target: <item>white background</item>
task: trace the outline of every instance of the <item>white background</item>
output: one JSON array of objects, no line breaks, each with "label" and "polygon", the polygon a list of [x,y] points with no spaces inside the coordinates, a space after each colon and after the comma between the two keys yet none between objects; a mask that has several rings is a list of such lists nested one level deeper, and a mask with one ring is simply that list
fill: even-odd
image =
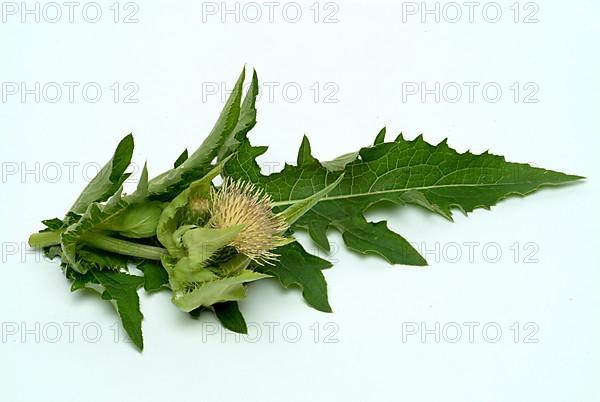
[{"label": "white background", "polygon": [[[97,24],[84,20],[80,3],[69,23],[68,8],[61,5],[62,19],[51,24],[56,12],[40,3],[40,21],[6,5],[0,25],[0,79],[4,89],[0,112],[2,177],[0,235],[2,246],[0,377],[2,401],[120,400],[291,401],[359,400],[364,401],[598,401],[600,396],[597,386],[600,276],[598,222],[598,93],[598,1],[520,3],[517,23],[512,0],[482,11],[485,1],[476,7],[470,23],[467,6],[461,4],[462,18],[453,24],[457,9],[440,2],[439,16],[411,14],[408,2],[339,1],[318,3],[317,23],[313,2],[301,3],[302,17],[294,24],[296,5],[281,1],[269,22],[268,7],[259,2],[263,17],[255,23],[256,9],[238,5],[239,13],[222,16],[222,3],[147,1],[137,3],[136,23],[122,22],[136,7],[121,2],[117,24],[111,2],[99,2],[103,13]],[[309,134],[315,156],[324,160],[369,144],[382,126],[387,125],[390,139],[402,130],[410,139],[421,133],[434,144],[447,137],[456,150],[491,151],[516,161],[589,177],[584,183],[502,202],[499,206],[448,222],[414,207],[369,213],[372,220],[389,219],[389,226],[425,250],[429,268],[390,266],[379,258],[359,256],[344,249],[339,235],[332,232],[335,268],[325,271],[334,314],[324,314],[307,307],[298,291],[282,291],[273,280],[254,284],[241,305],[256,343],[219,329],[209,314],[193,321],[170,304],[168,292],[141,297],[146,351],[138,353],[130,343],[114,341],[117,318],[110,305],[86,294],[72,294],[56,263],[45,261],[24,244],[30,232],[40,229],[39,220],[63,214],[95,169],[109,158],[120,137],[132,131],[136,140],[135,163],[147,161],[152,175],[167,169],[184,147],[195,148],[210,129],[222,106],[221,94],[207,91],[222,83],[229,90],[245,62],[275,89],[271,100],[266,89],[259,103],[259,123],[250,136],[254,143],[272,146],[262,162],[293,161],[303,133]],[[465,82],[479,83],[471,103],[465,86],[457,103],[453,92],[423,98],[402,91],[413,83],[449,89]],[[7,94],[12,84],[41,85],[39,103],[34,95]],[[83,97],[81,87],[92,82],[104,91],[96,104]],[[496,104],[481,94],[488,82],[504,91]],[[55,104],[50,102],[56,95],[47,84],[59,82],[64,92]],[[71,103],[64,82],[79,82]],[[423,324],[432,333],[410,335],[408,330]],[[524,102],[532,87],[537,90],[534,103]],[[123,102],[133,87],[137,103]],[[466,322],[476,323],[471,343]],[[491,21],[498,6],[503,12],[497,23]],[[536,23],[523,22],[535,10]],[[122,88],[115,103],[113,84]],[[470,242],[478,243],[470,259]],[[463,332],[455,344],[457,325]],[[513,83],[520,83],[516,100]],[[307,249],[315,247],[303,236]],[[293,89],[303,89],[298,100]]]}]

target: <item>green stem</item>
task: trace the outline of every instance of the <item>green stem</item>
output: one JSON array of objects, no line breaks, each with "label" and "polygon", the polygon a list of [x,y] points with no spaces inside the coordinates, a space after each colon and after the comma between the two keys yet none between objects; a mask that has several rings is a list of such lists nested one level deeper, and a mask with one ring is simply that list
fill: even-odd
[{"label": "green stem", "polygon": [[42,248],[60,244],[60,240],[61,232],[53,232],[50,231],[46,232],[41,232],[32,234],[29,238],[29,245],[33,248],[41,249]]},{"label": "green stem", "polygon": [[99,249],[115,253],[129,256],[155,260],[160,260],[161,256],[167,254],[166,249],[158,247],[151,246],[134,243],[126,240],[118,239],[106,235],[95,233],[88,234],[84,234],[81,238],[81,241],[86,244]]},{"label": "green stem", "polygon": [[[132,242],[126,240],[118,239],[99,233],[89,233],[83,235],[80,239],[82,243],[86,244],[95,248],[119,254],[135,257],[156,260],[160,260],[162,255],[168,254],[165,248],[144,245]],[[29,239],[29,243],[32,248],[42,248],[60,244],[60,238],[61,232],[43,232],[32,234]]]}]

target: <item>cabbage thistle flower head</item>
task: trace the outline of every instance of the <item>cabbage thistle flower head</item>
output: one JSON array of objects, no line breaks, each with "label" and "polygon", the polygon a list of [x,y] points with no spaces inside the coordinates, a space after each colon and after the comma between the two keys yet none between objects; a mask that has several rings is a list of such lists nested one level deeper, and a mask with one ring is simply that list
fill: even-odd
[{"label": "cabbage thistle flower head", "polygon": [[286,231],[288,226],[283,218],[272,211],[272,201],[269,195],[254,185],[240,180],[236,181],[226,178],[220,188],[211,190],[210,219],[208,226],[218,229],[239,225],[243,225],[243,229],[228,244],[239,253],[262,265],[271,263],[279,257],[271,251],[275,248],[285,243],[286,239],[281,235]]}]

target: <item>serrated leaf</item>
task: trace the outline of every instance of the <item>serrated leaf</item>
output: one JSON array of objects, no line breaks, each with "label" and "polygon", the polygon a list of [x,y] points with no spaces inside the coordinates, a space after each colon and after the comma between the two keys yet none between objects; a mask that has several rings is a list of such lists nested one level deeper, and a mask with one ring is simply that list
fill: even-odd
[{"label": "serrated leaf", "polygon": [[309,305],[320,311],[327,312],[331,312],[331,308],[328,301],[327,292],[327,285],[321,270],[331,267],[331,263],[316,256],[307,253],[301,245],[295,242],[276,249],[279,256],[278,260],[273,262],[273,265],[267,265],[254,267],[256,271],[271,275],[277,278],[283,287],[298,286],[302,291],[303,297]]},{"label": "serrated leaf", "polygon": [[124,256],[104,251],[101,252],[85,247],[78,250],[77,255],[78,263],[86,266],[86,271],[90,270],[103,271],[117,271],[127,269],[128,259]]},{"label": "serrated leaf", "polygon": [[[491,154],[487,152],[478,155],[469,152],[459,153],[448,146],[446,139],[437,145],[430,145],[420,136],[411,141],[405,140],[401,134],[394,142],[382,144],[376,147],[365,148],[360,151],[361,160],[354,163],[352,167],[357,173],[361,170],[367,175],[372,174],[364,183],[369,185],[367,198],[371,194],[395,201],[418,203],[410,193],[421,193],[431,210],[451,219],[453,207],[467,213],[479,207],[488,209],[499,201],[511,195],[527,195],[545,186],[554,186],[577,181],[583,177],[561,173],[524,164],[507,162],[504,157]],[[363,196],[364,190],[355,186],[354,198]],[[375,168],[381,171],[376,173],[368,173]],[[384,169],[380,169],[386,165],[391,167]]]},{"label": "serrated leaf", "polygon": [[253,71],[253,74],[251,82],[241,106],[238,122],[231,133],[225,141],[218,154],[218,161],[221,161],[228,156],[235,152],[241,142],[245,138],[247,134],[256,124],[256,117],[257,113],[256,106],[256,102],[259,91],[258,77],[256,71]]},{"label": "serrated leaf", "polygon": [[389,230],[385,221],[377,222],[367,222],[363,216],[354,216],[356,217],[345,219],[339,219],[336,223],[336,227],[342,231],[342,235],[344,242],[348,248],[359,253],[377,255],[383,258],[391,264],[399,264],[417,266],[422,266],[427,265],[426,261],[413,247],[407,240],[393,231]]},{"label": "serrated leaf", "polygon": [[104,289],[101,297],[106,300],[114,300],[116,303],[117,311],[122,321],[123,327],[134,344],[141,350],[143,350],[143,338],[141,324],[143,316],[140,310],[139,301],[137,290],[145,282],[143,277],[130,275],[120,272],[102,272],[90,271],[94,278]]},{"label": "serrated leaf", "polygon": [[425,265],[425,261],[405,239],[388,229],[385,222],[370,223],[365,220],[363,214],[370,206],[383,201],[390,201],[400,205],[408,203],[420,205],[447,218],[451,218],[452,207],[468,212],[476,208],[489,208],[501,199],[513,194],[526,195],[544,186],[557,185],[577,181],[580,177],[537,168],[524,164],[509,163],[502,157],[486,153],[479,155],[468,153],[461,154],[448,147],[445,141],[436,146],[426,143],[421,136],[411,142],[400,136],[393,142],[382,143],[380,133],[377,145],[361,149],[355,160],[345,164],[343,170],[333,171],[307,156],[308,145],[304,139],[298,166],[286,166],[282,171],[268,176],[262,176],[255,158],[265,152],[265,147],[251,147],[247,140],[240,146],[238,152],[225,168],[226,175],[250,181],[263,188],[271,195],[277,207],[284,208],[325,188],[341,172],[345,174],[339,185],[295,223],[294,227],[308,229],[310,236],[321,246],[328,246],[326,231],[331,227],[341,232],[345,242],[350,248],[361,253],[378,255],[395,264]]},{"label": "serrated leaf", "polygon": [[130,134],[121,140],[116,149],[112,158],[98,173],[88,184],[79,196],[69,211],[69,213],[84,213],[90,204],[94,202],[103,202],[112,196],[129,176],[125,171],[130,164],[134,146],[133,136]]},{"label": "serrated leaf", "polygon": [[212,308],[216,316],[223,326],[228,329],[235,332],[245,334],[247,333],[247,325],[244,318],[239,309],[238,303],[235,301],[231,301],[227,302],[214,304]]}]

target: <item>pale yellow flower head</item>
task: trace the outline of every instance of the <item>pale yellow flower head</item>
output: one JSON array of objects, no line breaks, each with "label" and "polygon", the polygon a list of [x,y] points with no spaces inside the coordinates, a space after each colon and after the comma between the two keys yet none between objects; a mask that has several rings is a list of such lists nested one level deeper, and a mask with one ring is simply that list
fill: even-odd
[{"label": "pale yellow flower head", "polygon": [[270,263],[278,257],[271,250],[282,244],[285,240],[282,236],[283,232],[287,229],[287,225],[283,219],[272,212],[272,199],[253,184],[240,181],[236,181],[226,178],[220,188],[211,190],[210,220],[208,225],[215,228],[225,228],[237,225],[243,225],[243,230],[228,244],[238,252],[260,264]]}]

